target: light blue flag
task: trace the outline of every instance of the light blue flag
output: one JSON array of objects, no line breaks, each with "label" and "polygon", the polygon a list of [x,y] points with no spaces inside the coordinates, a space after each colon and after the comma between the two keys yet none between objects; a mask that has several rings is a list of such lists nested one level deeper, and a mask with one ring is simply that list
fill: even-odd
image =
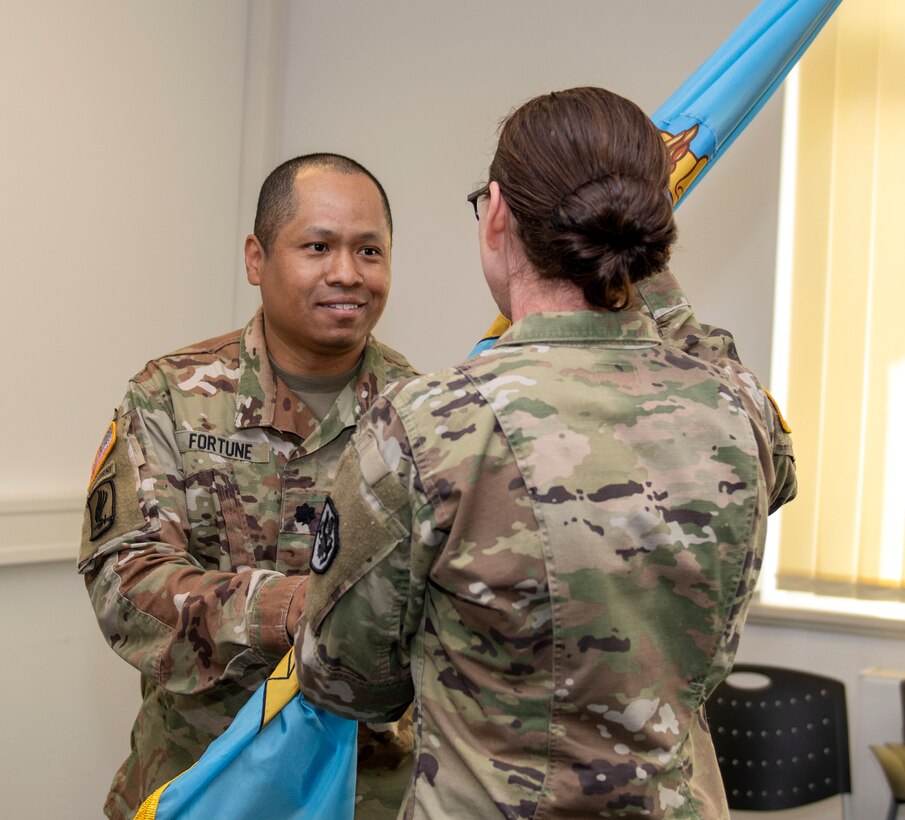
[{"label": "light blue flag", "polygon": [[226,732],[211,744],[196,764],[147,798],[136,815],[136,820],[346,820],[353,817],[357,750],[357,722],[332,715],[307,703],[299,691],[293,652],[289,651],[269,678],[239,712]]},{"label": "light blue flag", "polygon": [[718,49],[680,86],[651,117],[668,143],[680,148],[674,152],[674,160],[678,160],[670,179],[673,198],[676,205],[703,177],[766,103],[788,74],[838,6],[841,0],[763,0]]},{"label": "light blue flag", "polygon": [[[675,207],[713,166],[773,94],[833,13],[842,0],[763,0],[727,39],[653,114],[652,120],[661,131],[671,155],[670,189]],[[510,323],[499,315],[472,351],[473,356],[491,347]]]}]

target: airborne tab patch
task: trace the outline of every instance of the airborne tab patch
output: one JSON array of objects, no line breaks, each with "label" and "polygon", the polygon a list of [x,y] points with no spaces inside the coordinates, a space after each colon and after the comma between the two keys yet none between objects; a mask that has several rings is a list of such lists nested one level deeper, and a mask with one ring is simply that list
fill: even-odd
[{"label": "airborne tab patch", "polygon": [[116,442],[117,438],[116,420],[114,419],[107,428],[97,451],[92,465],[90,478],[88,486],[90,487],[99,473],[103,465]]},{"label": "airborne tab patch", "polygon": [[326,572],[338,553],[339,549],[339,521],[337,513],[331,499],[327,497],[311,553],[310,566],[315,573],[322,574]]}]

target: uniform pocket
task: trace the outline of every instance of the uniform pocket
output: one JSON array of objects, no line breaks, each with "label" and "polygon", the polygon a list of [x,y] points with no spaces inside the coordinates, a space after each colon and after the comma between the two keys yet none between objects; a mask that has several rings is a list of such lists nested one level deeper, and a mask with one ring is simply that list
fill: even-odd
[{"label": "uniform pocket", "polygon": [[309,571],[311,550],[324,508],[326,497],[324,493],[302,486],[293,486],[290,482],[286,482],[283,487],[282,510],[276,569],[288,575],[296,574]]},{"label": "uniform pocket", "polygon": [[[254,551],[246,513],[232,464],[228,462],[187,475],[185,481],[185,495],[191,531],[190,551],[208,568],[217,568],[224,571],[238,571],[245,567],[252,567],[256,564]],[[193,453],[196,461],[207,461]]]}]

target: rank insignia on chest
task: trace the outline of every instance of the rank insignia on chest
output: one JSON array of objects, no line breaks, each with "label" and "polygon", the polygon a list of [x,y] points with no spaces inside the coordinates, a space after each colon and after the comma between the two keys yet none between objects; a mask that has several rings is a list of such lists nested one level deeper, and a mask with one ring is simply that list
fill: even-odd
[{"label": "rank insignia on chest", "polygon": [[93,461],[89,483],[89,487],[94,481],[115,444],[117,439],[116,421],[114,419],[107,428],[95,456]]},{"label": "rank insignia on chest", "polygon": [[311,554],[310,565],[313,572],[320,574],[325,573],[339,552],[339,522],[337,513],[331,499],[327,498],[321,517]]}]

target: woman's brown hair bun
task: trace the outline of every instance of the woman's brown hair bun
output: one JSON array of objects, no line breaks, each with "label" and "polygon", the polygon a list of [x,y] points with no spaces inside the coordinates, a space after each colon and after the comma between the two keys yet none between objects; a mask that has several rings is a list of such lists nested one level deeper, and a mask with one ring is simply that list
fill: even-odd
[{"label": "woman's brown hair bun", "polygon": [[517,222],[517,230],[529,261],[542,277],[564,279],[581,287],[590,306],[612,310],[624,309],[631,303],[632,283],[666,267],[676,232],[671,201],[668,194],[669,161],[663,139],[649,118],[632,102],[602,88],[582,87],[537,97],[520,107],[504,121],[496,154],[490,168],[490,179],[497,181]]}]

